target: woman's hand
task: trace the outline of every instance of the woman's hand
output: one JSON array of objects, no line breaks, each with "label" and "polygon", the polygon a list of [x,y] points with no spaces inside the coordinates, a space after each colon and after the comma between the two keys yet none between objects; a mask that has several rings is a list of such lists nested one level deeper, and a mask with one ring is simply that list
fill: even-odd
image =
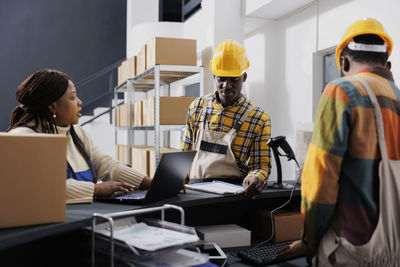
[{"label": "woman's hand", "polygon": [[150,187],[152,180],[152,179],[147,176],[145,177],[144,177],[140,185],[139,189],[148,189]]},{"label": "woman's hand", "polygon": [[135,189],[134,186],[123,182],[110,181],[106,181],[101,183],[95,184],[94,193],[95,196],[107,196],[119,191],[122,192],[127,193],[132,191]]}]

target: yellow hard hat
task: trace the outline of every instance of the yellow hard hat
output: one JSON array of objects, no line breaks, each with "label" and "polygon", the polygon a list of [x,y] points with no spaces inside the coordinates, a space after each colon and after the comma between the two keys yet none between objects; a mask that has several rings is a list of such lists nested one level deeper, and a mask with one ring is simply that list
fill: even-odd
[{"label": "yellow hard hat", "polygon": [[342,51],[349,43],[353,38],[360,35],[369,34],[373,34],[377,35],[385,41],[387,48],[388,55],[390,55],[393,47],[393,42],[390,36],[386,32],[383,26],[380,22],[375,19],[371,18],[365,18],[360,20],[359,20],[354,23],[350,26],[348,28],[343,36],[341,41],[337,47],[336,52],[336,60],[339,70],[341,70],[340,63],[340,56]]},{"label": "yellow hard hat", "polygon": [[232,40],[225,40],[216,47],[214,51],[213,56],[210,62],[210,68],[213,74],[217,76],[224,77],[236,77],[241,76],[243,72],[250,66],[249,61],[247,58],[245,49],[239,42]]}]

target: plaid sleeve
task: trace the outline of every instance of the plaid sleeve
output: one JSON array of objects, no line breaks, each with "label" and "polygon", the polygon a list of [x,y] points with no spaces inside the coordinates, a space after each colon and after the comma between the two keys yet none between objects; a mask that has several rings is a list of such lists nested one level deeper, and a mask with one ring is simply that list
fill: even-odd
[{"label": "plaid sleeve", "polygon": [[267,142],[270,137],[271,131],[271,124],[269,116],[264,113],[262,117],[259,122],[263,122],[258,133],[254,139],[254,143],[252,145],[250,149],[250,158],[248,166],[251,167],[247,175],[255,175],[262,180],[266,181],[270,172],[270,149]]},{"label": "plaid sleeve", "polygon": [[194,137],[194,127],[193,129],[195,117],[196,103],[198,101],[194,100],[190,105],[187,113],[186,124],[183,136],[181,141],[181,145],[180,147],[181,151],[189,151],[193,149]]},{"label": "plaid sleeve", "polygon": [[328,84],[324,91],[319,104],[312,139],[309,147],[304,166],[301,190],[302,195],[301,204],[301,210],[304,221],[304,226],[302,239],[310,249],[315,249],[318,245],[319,241],[330,225],[335,211],[339,189],[339,178],[343,156],[347,149],[347,145],[350,126],[351,114],[349,104],[349,100],[344,90],[339,86],[335,84]]}]

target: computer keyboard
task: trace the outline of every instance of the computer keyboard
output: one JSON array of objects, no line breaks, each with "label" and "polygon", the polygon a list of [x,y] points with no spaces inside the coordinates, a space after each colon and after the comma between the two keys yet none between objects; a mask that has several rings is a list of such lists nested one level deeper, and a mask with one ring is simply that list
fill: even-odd
[{"label": "computer keyboard", "polygon": [[126,194],[121,196],[116,197],[116,199],[144,199],[145,195],[146,197],[147,190],[142,190],[144,191],[135,191],[131,193]]},{"label": "computer keyboard", "polygon": [[294,241],[286,241],[284,242],[275,243],[271,244],[267,244],[267,245],[249,249],[238,252],[238,256],[245,261],[258,266],[276,263],[304,256],[298,254],[280,258],[277,258],[276,252],[285,247]]}]

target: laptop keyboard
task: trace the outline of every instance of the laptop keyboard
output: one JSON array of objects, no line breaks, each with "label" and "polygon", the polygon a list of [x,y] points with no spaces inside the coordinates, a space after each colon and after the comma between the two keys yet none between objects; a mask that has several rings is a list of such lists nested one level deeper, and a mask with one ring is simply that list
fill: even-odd
[{"label": "laptop keyboard", "polygon": [[147,191],[148,190],[143,190],[145,191],[134,192],[130,193],[117,197],[115,198],[117,199],[121,199],[119,200],[126,199],[144,199],[146,195]]},{"label": "laptop keyboard", "polygon": [[245,261],[258,266],[263,265],[271,264],[284,261],[291,259],[298,258],[304,255],[292,255],[287,257],[277,258],[276,252],[285,247],[294,241],[284,241],[286,242],[281,242],[259,247],[249,249],[238,252],[238,256]]}]

